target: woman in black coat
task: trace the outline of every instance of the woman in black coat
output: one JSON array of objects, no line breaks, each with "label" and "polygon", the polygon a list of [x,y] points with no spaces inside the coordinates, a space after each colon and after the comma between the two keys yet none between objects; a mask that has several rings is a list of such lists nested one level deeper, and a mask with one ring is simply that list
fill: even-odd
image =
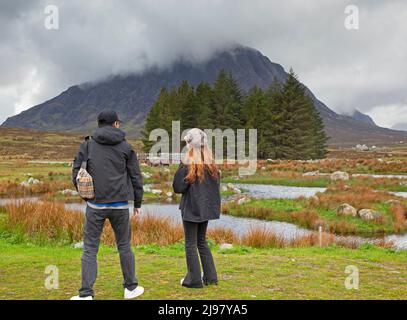
[{"label": "woman in black coat", "polygon": [[[186,287],[193,288],[202,288],[203,284],[208,285],[218,283],[217,274],[212,254],[206,240],[206,233],[209,220],[219,219],[221,202],[220,193],[220,179],[218,169],[214,162],[212,154],[207,144],[207,136],[202,130],[194,128],[190,130],[184,139],[187,143],[188,149],[186,157],[175,174],[173,184],[174,192],[182,194],[180,209],[182,214],[185,238],[185,243],[186,259],[188,272],[185,278],[181,279],[181,284]],[[201,266],[199,261],[198,252],[200,257],[203,270],[203,278],[201,275]]]}]

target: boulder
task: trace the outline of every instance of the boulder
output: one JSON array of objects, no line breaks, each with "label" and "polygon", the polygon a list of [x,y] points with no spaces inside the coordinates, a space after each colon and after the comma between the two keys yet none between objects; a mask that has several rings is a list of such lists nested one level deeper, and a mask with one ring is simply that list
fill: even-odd
[{"label": "boulder", "polygon": [[78,192],[76,190],[66,189],[59,192],[63,195],[77,196],[78,194]]},{"label": "boulder", "polygon": [[171,192],[167,192],[166,194],[167,198],[172,198],[173,197],[173,193]]},{"label": "boulder", "polygon": [[401,201],[400,201],[396,199],[392,199],[388,200],[384,203],[392,205],[397,204],[401,204]]},{"label": "boulder", "polygon": [[27,184],[34,185],[38,184],[41,182],[37,179],[32,178],[34,177],[30,177],[27,182],[29,183]]},{"label": "boulder", "polygon": [[236,188],[234,184],[230,183],[229,184],[228,182],[227,187],[229,190],[234,190]]},{"label": "boulder", "polygon": [[330,179],[334,181],[338,180],[342,180],[344,181],[349,180],[349,174],[345,172],[341,171],[335,171],[337,172],[333,172],[330,176]]},{"label": "boulder", "polygon": [[219,248],[221,249],[219,250],[228,250],[233,248],[233,245],[228,243],[224,243],[222,244],[221,244]]},{"label": "boulder", "polygon": [[41,182],[37,179],[32,178],[34,177],[30,177],[28,180],[21,183],[20,186],[24,187],[28,187],[32,185],[36,185],[40,183]]},{"label": "boulder", "polygon": [[302,176],[316,176],[320,174],[320,171],[318,170],[314,171],[312,171],[303,173]]},{"label": "boulder", "polygon": [[235,202],[239,205],[242,205],[250,201],[251,200],[245,197],[244,197],[239,199]]},{"label": "boulder", "polygon": [[143,178],[147,178],[145,179],[151,178],[151,174],[147,172],[142,172],[142,174]]},{"label": "boulder", "polygon": [[356,217],[358,214],[357,209],[350,205],[346,203],[342,203],[337,209],[337,213],[338,215],[351,216]]},{"label": "boulder", "polygon": [[83,242],[77,242],[79,243],[76,243],[72,246],[76,249],[82,249],[84,244]]},{"label": "boulder", "polygon": [[154,194],[158,195],[162,194],[163,191],[159,189],[153,189],[150,191]]},{"label": "boulder", "polygon": [[363,145],[359,144],[357,144],[356,147],[357,150],[362,151],[368,151],[369,149],[369,147],[364,144]]},{"label": "boulder", "polygon": [[358,211],[358,215],[361,219],[366,220],[372,220],[378,217],[378,214],[373,211],[370,209],[361,209]]}]

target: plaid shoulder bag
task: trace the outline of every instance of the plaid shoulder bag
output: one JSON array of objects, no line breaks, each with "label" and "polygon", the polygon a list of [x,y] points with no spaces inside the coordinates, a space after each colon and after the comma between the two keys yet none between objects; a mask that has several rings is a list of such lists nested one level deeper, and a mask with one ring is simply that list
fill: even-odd
[{"label": "plaid shoulder bag", "polygon": [[87,168],[87,163],[89,155],[89,140],[88,142],[87,140],[85,153],[83,162],[79,171],[76,179],[77,183],[77,187],[79,196],[85,201],[94,199],[95,197],[93,180],[92,176],[88,173]]}]

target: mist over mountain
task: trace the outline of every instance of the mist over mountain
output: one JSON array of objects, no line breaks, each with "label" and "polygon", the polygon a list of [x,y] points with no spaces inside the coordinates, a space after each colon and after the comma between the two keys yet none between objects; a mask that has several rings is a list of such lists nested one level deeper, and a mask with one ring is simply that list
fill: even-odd
[{"label": "mist over mountain", "polygon": [[[179,60],[166,69],[151,68],[139,74],[113,75],[96,83],[88,83],[72,86],[54,98],[31,108],[15,116],[8,118],[2,126],[28,128],[51,131],[62,131],[90,133],[96,126],[96,116],[102,110],[107,108],[116,110],[124,122],[124,128],[130,136],[140,136],[140,131],[147,114],[157,97],[161,87],[171,88],[180,84],[183,80],[187,80],[191,85],[195,85],[202,81],[213,83],[222,68],[230,72],[244,90],[249,90],[255,85],[266,90],[274,81],[283,82],[287,79],[288,75],[282,66],[272,62],[260,52],[251,48],[238,46],[230,50],[218,52],[210,59],[205,62],[195,63]],[[324,120],[326,132],[330,137],[329,144],[384,143],[389,143],[407,139],[407,133],[379,127],[378,128],[370,117],[357,111],[352,116],[340,115],[330,109],[307,89],[309,95],[313,98],[315,106]]]},{"label": "mist over mountain", "polygon": [[352,118],[358,121],[363,122],[368,124],[377,126],[373,119],[368,115],[362,113],[358,110],[353,110],[355,111],[351,114],[350,115]]}]

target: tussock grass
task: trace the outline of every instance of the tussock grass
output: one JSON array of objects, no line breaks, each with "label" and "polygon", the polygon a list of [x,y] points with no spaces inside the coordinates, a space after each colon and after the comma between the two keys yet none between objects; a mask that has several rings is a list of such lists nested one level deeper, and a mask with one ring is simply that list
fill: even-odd
[{"label": "tussock grass", "polygon": [[[321,225],[324,231],[337,234],[344,235],[379,236],[384,234],[405,232],[407,228],[406,208],[405,199],[397,197],[384,191],[375,191],[365,186],[348,186],[342,182],[332,184],[325,193],[318,193],[316,197],[292,199],[253,199],[243,205],[239,205],[233,201],[226,203],[222,205],[222,212],[233,216],[254,218],[264,220],[272,220],[288,222],[310,229],[316,230]],[[365,221],[358,217],[344,216],[340,216],[335,213],[337,209],[342,203],[347,203],[358,209],[371,209],[380,213],[380,216],[370,221]],[[397,199],[401,202],[396,207],[392,207],[385,202],[391,199]]]},{"label": "tussock grass", "polygon": [[[36,242],[69,244],[81,241],[84,221],[84,214],[79,211],[66,209],[63,204],[54,202],[46,202],[20,201],[5,206],[1,211],[6,213],[7,218],[2,220],[0,226],[3,231],[20,235],[24,239]],[[268,229],[262,228],[252,228],[244,236],[238,236],[230,229],[217,227],[208,229],[208,238],[213,240],[216,244],[228,243],[259,248],[276,248],[317,246],[321,245],[318,235],[313,233],[288,240]],[[132,244],[139,245],[154,244],[162,246],[167,246],[178,242],[183,239],[183,229],[181,224],[176,223],[168,217],[163,218],[147,213],[138,218],[131,221],[132,235]],[[102,243],[111,246],[115,245],[115,236],[108,220],[101,238]],[[335,244],[352,248],[356,245],[345,241],[335,241],[333,235],[324,234],[322,246]]]},{"label": "tussock grass", "polygon": [[0,196],[11,198],[16,197],[23,197],[39,195],[47,194],[51,195],[55,195],[60,191],[66,189],[73,189],[72,182],[60,180],[51,181],[41,182],[37,184],[30,185],[26,187],[21,186],[20,183],[9,181],[0,181]]}]

